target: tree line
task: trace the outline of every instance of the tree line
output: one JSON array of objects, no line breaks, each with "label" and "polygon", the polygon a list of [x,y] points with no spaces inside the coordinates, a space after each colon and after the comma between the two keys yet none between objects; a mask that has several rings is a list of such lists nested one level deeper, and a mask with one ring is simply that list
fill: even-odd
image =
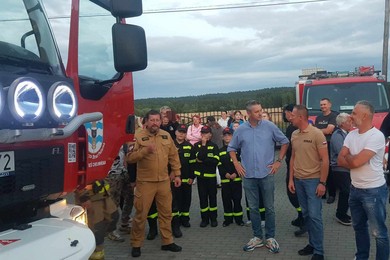
[{"label": "tree line", "polygon": [[177,113],[205,112],[210,111],[219,111],[240,110],[245,109],[245,103],[249,100],[256,100],[260,102],[264,108],[282,107],[283,106],[290,103],[295,103],[296,100],[295,95],[295,87],[280,87],[276,88],[269,88],[256,90],[225,93],[208,94],[196,96],[177,97],[165,98],[152,98],[135,100],[135,115],[144,115],[148,111],[152,109],[159,110],[160,107],[164,106],[168,106]]}]

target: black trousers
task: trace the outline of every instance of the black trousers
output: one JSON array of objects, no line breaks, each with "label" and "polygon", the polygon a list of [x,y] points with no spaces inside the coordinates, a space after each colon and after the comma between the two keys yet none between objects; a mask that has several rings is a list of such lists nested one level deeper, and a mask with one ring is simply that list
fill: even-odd
[{"label": "black trousers", "polygon": [[174,187],[174,185],[172,189],[173,199],[172,212],[178,211],[180,215],[180,219],[189,221],[188,220],[190,219],[189,214],[190,216],[190,209],[192,197],[192,185],[188,184],[188,182],[182,182],[181,186],[179,187]]},{"label": "black trousers", "polygon": [[298,210],[300,207],[300,206],[297,195],[296,193],[291,193],[289,189],[288,188],[289,179],[290,173],[290,168],[289,161],[286,160],[287,166],[286,181],[286,185],[287,195],[292,206]]},{"label": "black trousers", "polygon": [[225,221],[229,222],[233,222],[233,218],[238,223],[242,222],[243,212],[241,203],[242,195],[242,182],[240,181],[228,181],[230,182],[222,183],[222,198],[224,210],[224,217]]},{"label": "black trousers", "polygon": [[[334,174],[332,170],[332,168],[329,164],[328,176],[326,181],[327,185],[326,189],[328,194],[328,196],[333,197],[337,196],[336,195],[336,191],[337,187],[335,182],[336,182],[334,178]],[[328,140],[327,144],[328,148],[328,154],[329,158],[331,158],[330,153],[330,143]]]},{"label": "black trousers", "polygon": [[208,222],[211,218],[211,220],[216,220],[217,218],[217,181],[215,177],[207,178],[203,178],[199,177],[197,178],[198,192],[200,204],[201,215],[202,221]]},{"label": "black trousers", "polygon": [[336,212],[336,216],[341,217],[346,217],[349,206],[348,202],[349,198],[350,189],[351,183],[350,172],[334,171],[333,174],[335,182],[334,181],[335,185],[339,190],[339,196],[337,208]]}]

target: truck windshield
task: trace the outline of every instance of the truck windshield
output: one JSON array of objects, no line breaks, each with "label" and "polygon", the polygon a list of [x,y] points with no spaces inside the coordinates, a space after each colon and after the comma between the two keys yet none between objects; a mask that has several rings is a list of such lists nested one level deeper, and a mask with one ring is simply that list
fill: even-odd
[{"label": "truck windshield", "polygon": [[0,62],[5,70],[10,72],[25,73],[32,72],[50,74],[63,75],[63,68],[61,65],[57,50],[50,28],[48,24],[43,6],[39,0],[1,0],[2,6],[0,10]]},{"label": "truck windshield", "polygon": [[81,1],[80,6],[79,41],[79,72],[80,76],[97,80],[106,80],[114,78],[117,73],[114,68],[114,64],[112,46],[112,26],[115,22],[115,18],[107,11],[89,1]]},{"label": "truck windshield", "polygon": [[361,82],[359,83],[354,83],[332,84],[322,85],[306,86],[304,92],[303,101],[306,105],[309,111],[309,114],[315,116],[321,114],[320,105],[320,100],[323,98],[329,98],[332,103],[332,110],[338,112],[345,112],[350,113],[357,101],[364,100],[369,101],[374,107],[376,112],[389,112],[389,102],[385,86],[380,82]]}]

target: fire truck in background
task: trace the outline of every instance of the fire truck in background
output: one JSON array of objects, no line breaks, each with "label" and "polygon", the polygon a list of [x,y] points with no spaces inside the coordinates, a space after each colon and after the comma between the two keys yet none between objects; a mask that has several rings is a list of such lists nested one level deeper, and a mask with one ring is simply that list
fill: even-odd
[{"label": "fire truck in background", "polygon": [[385,116],[386,116],[389,110],[389,97],[386,89],[384,76],[380,75],[380,71],[375,71],[374,66],[361,66],[351,72],[345,71],[330,72],[322,70],[303,70],[303,75],[299,76],[299,80],[296,84],[296,103],[305,105],[309,111],[309,118],[314,122],[316,117],[322,113],[319,106],[321,98],[329,98],[332,103],[332,110],[338,113],[342,112],[351,113],[353,108],[357,101],[366,100],[370,102],[375,107],[375,113],[373,121],[374,126],[379,129]]},{"label": "fire truck in background", "polygon": [[[67,67],[65,71],[42,0],[4,0],[0,12],[0,216],[0,259],[88,259],[95,247],[95,240],[91,231],[85,225],[86,213],[82,207],[67,204],[64,195],[105,177],[122,144],[132,139],[134,132],[134,98],[131,72],[145,69],[147,65],[145,33],[141,27],[125,24],[124,18],[142,15],[142,0],[76,0],[72,0]],[[96,16],[82,15],[83,10],[98,10],[104,14]],[[112,19],[108,24],[102,21],[107,17]],[[107,63],[113,68],[107,70]]]}]

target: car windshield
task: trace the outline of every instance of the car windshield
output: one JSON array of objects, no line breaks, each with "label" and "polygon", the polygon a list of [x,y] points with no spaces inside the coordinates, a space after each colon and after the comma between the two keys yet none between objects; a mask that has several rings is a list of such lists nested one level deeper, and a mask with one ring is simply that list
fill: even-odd
[{"label": "car windshield", "polygon": [[329,98],[332,103],[332,110],[338,112],[345,112],[350,113],[356,103],[361,100],[368,100],[374,107],[376,112],[387,112],[389,109],[389,104],[388,97],[386,93],[385,86],[380,82],[362,82],[360,83],[354,83],[332,84],[322,85],[306,86],[304,92],[303,101],[306,105],[309,111],[309,114],[316,116],[321,114],[320,105],[320,100],[323,98]]},{"label": "car windshield", "polygon": [[27,72],[31,72],[62,75],[64,73],[60,61],[55,43],[50,28],[48,24],[43,6],[39,0],[1,0],[2,7],[0,10],[0,63],[7,71],[19,73]]}]

